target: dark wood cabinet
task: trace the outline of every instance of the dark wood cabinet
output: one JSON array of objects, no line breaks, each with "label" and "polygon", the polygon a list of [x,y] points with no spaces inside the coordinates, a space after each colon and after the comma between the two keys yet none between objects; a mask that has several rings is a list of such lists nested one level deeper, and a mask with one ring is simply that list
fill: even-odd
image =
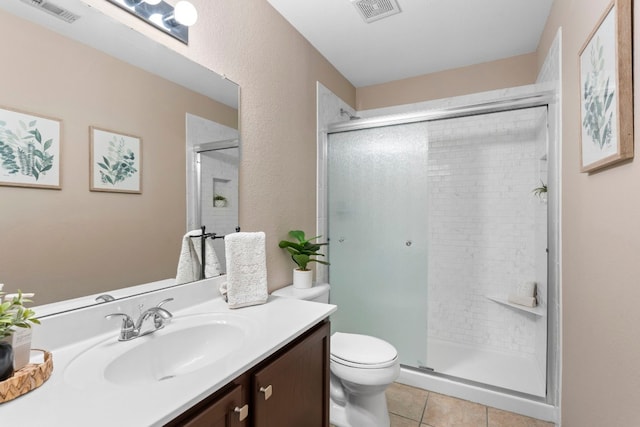
[{"label": "dark wood cabinet", "polygon": [[247,416],[243,411],[248,412],[248,405],[242,405],[242,386],[236,386],[233,390],[220,397],[207,408],[188,421],[184,422],[184,427],[233,427],[246,425]]},{"label": "dark wood cabinet", "polygon": [[280,353],[277,358],[258,368],[252,376],[251,385],[254,427],[327,427],[329,418],[329,373],[328,369],[329,351],[329,324],[327,323],[307,336],[303,341]]},{"label": "dark wood cabinet", "polygon": [[170,427],[329,427],[329,361],[330,325],[328,321],[324,321],[220,390],[205,399],[166,425]]},{"label": "dark wood cabinet", "polygon": [[248,383],[244,375],[237,380],[202,401],[166,425],[166,427],[249,427],[248,409],[249,411],[247,387]]}]

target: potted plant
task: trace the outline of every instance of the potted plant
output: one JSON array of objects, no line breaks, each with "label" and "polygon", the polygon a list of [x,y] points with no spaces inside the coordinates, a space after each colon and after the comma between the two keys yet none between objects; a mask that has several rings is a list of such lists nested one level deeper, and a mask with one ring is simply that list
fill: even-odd
[{"label": "potted plant", "polygon": [[312,258],[316,256],[324,256],[324,254],[318,252],[323,245],[327,245],[329,243],[312,243],[312,241],[322,236],[317,236],[307,239],[304,232],[300,230],[291,230],[288,234],[295,241],[280,240],[279,247],[287,250],[291,255],[291,257],[298,267],[293,270],[293,286],[297,288],[310,288],[312,284],[313,271],[306,267],[311,262],[315,262],[329,266],[328,262]]},{"label": "potted plant", "polygon": [[[11,338],[17,328],[30,328],[32,324],[40,324],[39,320],[35,317],[35,312],[23,305],[27,303],[32,301],[24,298],[20,290],[19,293],[6,301],[0,303],[0,381],[7,379],[13,374],[14,366],[14,352]],[[0,302],[4,293],[0,291]]]},{"label": "potted plant", "polygon": [[225,207],[227,203],[227,198],[221,195],[217,194],[214,197],[214,206],[217,207]]}]

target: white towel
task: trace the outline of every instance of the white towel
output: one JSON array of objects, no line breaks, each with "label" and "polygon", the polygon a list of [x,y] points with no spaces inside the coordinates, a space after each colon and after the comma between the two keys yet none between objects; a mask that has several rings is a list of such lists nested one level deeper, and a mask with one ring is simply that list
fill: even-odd
[{"label": "white towel", "polygon": [[[176,284],[188,283],[201,279],[201,268],[202,264],[201,245],[201,238],[193,237],[201,235],[202,230],[192,230],[183,236],[181,250],[176,276]],[[214,248],[212,239],[208,238],[205,241],[205,278],[220,276],[220,265]]]},{"label": "white towel", "polygon": [[515,290],[516,291],[512,294],[524,297],[535,297],[536,295],[536,282],[525,282],[516,286]]},{"label": "white towel", "polygon": [[528,307],[536,307],[537,303],[536,299],[535,297],[531,297],[518,295],[510,294],[507,299],[509,303],[520,305]]},{"label": "white towel", "polygon": [[239,232],[225,235],[226,274],[227,283],[222,285],[220,291],[224,296],[225,292],[230,309],[266,303],[268,297],[265,240],[265,232]]}]

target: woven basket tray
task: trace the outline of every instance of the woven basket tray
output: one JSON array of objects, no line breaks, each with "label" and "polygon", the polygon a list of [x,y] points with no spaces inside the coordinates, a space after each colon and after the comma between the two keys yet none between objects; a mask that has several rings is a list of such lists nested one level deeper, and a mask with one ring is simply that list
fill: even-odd
[{"label": "woven basket tray", "polygon": [[12,377],[0,382],[0,403],[6,402],[12,400],[37,388],[47,381],[53,370],[53,362],[51,353],[47,351],[34,349],[34,351],[42,351],[44,354],[44,363],[40,364],[29,364],[14,373]]}]

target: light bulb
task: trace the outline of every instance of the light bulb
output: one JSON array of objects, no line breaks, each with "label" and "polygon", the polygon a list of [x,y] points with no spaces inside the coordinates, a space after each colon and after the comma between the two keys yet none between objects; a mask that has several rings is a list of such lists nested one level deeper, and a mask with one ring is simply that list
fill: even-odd
[{"label": "light bulb", "polygon": [[196,8],[188,1],[183,0],[178,2],[175,6],[174,13],[174,17],[177,22],[181,24],[186,26],[190,26],[194,25],[197,20],[198,16]]},{"label": "light bulb", "polygon": [[150,5],[155,5],[159,4],[162,0],[145,0],[145,4],[146,3]]}]

